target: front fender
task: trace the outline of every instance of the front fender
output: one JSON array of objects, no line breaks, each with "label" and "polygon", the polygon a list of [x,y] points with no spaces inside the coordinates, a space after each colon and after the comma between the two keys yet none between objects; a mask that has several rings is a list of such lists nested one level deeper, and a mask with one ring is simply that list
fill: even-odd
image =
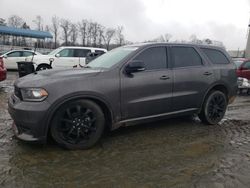
[{"label": "front fender", "polygon": [[56,100],[51,106],[46,115],[46,122],[45,131],[48,133],[50,125],[51,119],[52,121],[53,116],[57,110],[58,110],[61,105],[65,103],[73,100],[82,99],[90,99],[99,101],[106,105],[106,107],[110,110],[112,122],[114,121],[114,118],[112,117],[116,117],[114,114],[114,110],[111,105],[111,104],[107,102],[107,101],[104,97],[99,94],[92,92],[76,92],[78,93],[74,93],[66,95]]}]

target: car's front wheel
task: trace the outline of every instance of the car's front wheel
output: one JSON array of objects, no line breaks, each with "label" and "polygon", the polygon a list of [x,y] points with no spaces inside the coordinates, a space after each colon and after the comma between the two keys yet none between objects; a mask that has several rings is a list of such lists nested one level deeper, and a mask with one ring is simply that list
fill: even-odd
[{"label": "car's front wheel", "polygon": [[47,64],[40,64],[42,65],[38,65],[38,68],[37,66],[36,71],[39,71],[51,69],[53,68],[49,65]]},{"label": "car's front wheel", "polygon": [[227,108],[228,102],[226,96],[223,92],[217,90],[215,91],[211,91],[207,96],[203,104],[201,112],[198,115],[202,122],[204,123],[213,125],[216,124],[221,121],[225,114]]},{"label": "car's front wheel", "polygon": [[105,118],[103,113],[100,107],[95,103],[89,100],[75,100],[77,101],[72,101],[65,104],[61,106],[57,112],[56,112],[51,124],[51,134],[54,140],[60,145],[68,149],[87,149],[93,146],[100,138],[103,132],[105,124]]}]

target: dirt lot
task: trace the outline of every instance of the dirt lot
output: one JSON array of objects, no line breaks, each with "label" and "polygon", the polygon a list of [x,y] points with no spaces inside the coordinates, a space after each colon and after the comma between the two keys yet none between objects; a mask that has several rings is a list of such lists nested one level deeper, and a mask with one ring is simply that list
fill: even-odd
[{"label": "dirt lot", "polygon": [[70,151],[64,150],[51,143],[44,146],[33,145],[21,142],[14,138],[11,128],[12,121],[7,111],[7,101],[9,94],[13,91],[12,84],[16,77],[16,73],[8,73],[8,80],[0,83],[0,187],[121,187],[185,187],[204,188],[202,187],[221,188],[250,187],[250,96],[239,96],[233,105],[229,106],[225,119],[219,125],[213,126],[207,126],[200,123],[198,119],[189,120],[185,119],[175,119],[146,124],[121,129],[106,134],[98,145],[92,149],[85,151]]}]

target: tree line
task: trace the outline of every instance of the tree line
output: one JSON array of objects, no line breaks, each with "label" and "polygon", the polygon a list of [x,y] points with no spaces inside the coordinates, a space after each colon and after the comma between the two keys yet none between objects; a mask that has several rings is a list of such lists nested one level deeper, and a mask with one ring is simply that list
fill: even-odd
[{"label": "tree line", "polygon": [[[52,16],[50,25],[44,24],[43,18],[39,15],[32,21],[35,26],[35,28],[30,27],[24,19],[17,15],[12,15],[6,20],[0,17],[0,25],[8,26],[17,28],[30,29],[34,29],[40,31],[47,31],[53,34],[53,42],[47,41],[45,45],[52,45],[54,49],[61,45],[66,46],[83,46],[102,47],[108,49],[123,45],[129,41],[125,41],[124,32],[124,26],[118,26],[115,28],[110,27],[106,27],[99,23],[91,20],[83,19],[75,23],[68,19],[60,18],[56,16]],[[12,45],[26,45],[27,39],[23,37],[15,37],[1,35],[0,44],[8,44],[12,43]],[[37,40],[37,45],[41,46],[45,41]]]},{"label": "tree line", "polygon": [[[91,20],[83,19],[77,22],[72,22],[71,20],[63,18],[59,18],[58,16],[52,16],[50,24],[45,24],[43,19],[40,15],[36,16],[34,20],[32,20],[34,28],[30,27],[24,19],[17,15],[12,15],[6,20],[0,17],[0,25],[8,26],[18,28],[29,29],[33,29],[41,31],[47,31],[53,33],[53,41],[49,40],[47,41],[37,40],[34,45],[38,47],[52,48],[56,48],[60,46],[81,46],[98,47],[105,48],[108,50],[126,44],[133,43],[125,40],[124,31],[124,26],[118,26],[115,28],[110,27],[106,27],[99,23]],[[173,42],[184,43],[207,44],[215,45],[219,46],[224,47],[223,43],[219,41],[215,41],[208,38],[200,39],[194,34],[190,36],[189,40],[171,40],[172,36],[169,32],[152,39],[143,42],[170,42],[170,40]],[[0,35],[0,44],[4,44],[16,46],[27,46],[28,41],[32,41],[33,40],[22,37],[8,36],[4,35]]]}]

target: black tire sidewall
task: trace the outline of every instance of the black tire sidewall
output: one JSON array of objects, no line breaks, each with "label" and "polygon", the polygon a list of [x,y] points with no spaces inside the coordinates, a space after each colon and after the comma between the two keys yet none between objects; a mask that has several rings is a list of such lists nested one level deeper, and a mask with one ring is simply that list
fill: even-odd
[{"label": "black tire sidewall", "polygon": [[[212,125],[216,124],[221,121],[225,114],[227,107],[228,102],[224,93],[220,91],[212,91],[208,96],[206,100],[203,109],[204,113],[207,123],[211,124]],[[208,111],[208,106],[214,96],[214,95],[218,95],[218,94],[222,96],[223,96],[224,99],[226,103],[225,109],[224,109],[222,118],[220,120],[214,121],[209,118]]]},{"label": "black tire sidewall", "polygon": [[[67,149],[87,149],[91,147],[96,144],[102,135],[102,134],[104,130],[105,122],[105,118],[103,113],[100,107],[95,103],[89,100],[74,100],[76,101],[71,101],[64,104],[60,107],[59,108],[55,114],[53,120],[51,121],[51,125],[50,129],[52,137],[58,144]],[[90,109],[95,114],[96,118],[95,125],[97,129],[93,136],[90,139],[83,143],[79,144],[72,144],[67,142],[60,137],[60,133],[58,133],[57,128],[58,121],[64,111],[65,108],[70,105],[74,105],[75,104],[80,104],[85,107]]]}]

